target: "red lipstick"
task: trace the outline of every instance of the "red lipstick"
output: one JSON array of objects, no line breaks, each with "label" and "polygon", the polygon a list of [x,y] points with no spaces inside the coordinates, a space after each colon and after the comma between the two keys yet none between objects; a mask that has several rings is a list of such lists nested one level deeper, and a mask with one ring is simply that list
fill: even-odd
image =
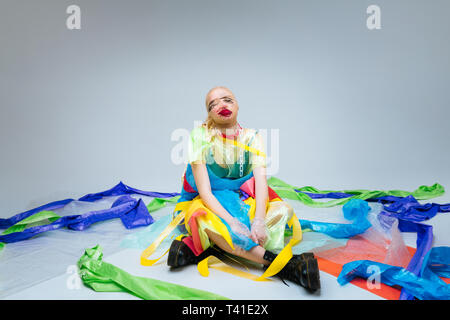
[{"label": "red lipstick", "polygon": [[227,117],[231,115],[232,113],[233,112],[225,108],[223,109],[219,112],[217,113],[220,115]]}]

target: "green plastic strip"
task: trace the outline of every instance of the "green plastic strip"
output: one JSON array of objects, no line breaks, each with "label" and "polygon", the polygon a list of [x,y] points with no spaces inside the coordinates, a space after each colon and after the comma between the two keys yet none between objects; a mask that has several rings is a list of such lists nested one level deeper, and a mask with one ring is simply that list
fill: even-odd
[{"label": "green plastic strip", "polygon": [[[22,220],[5,230],[2,234],[8,234],[16,232],[22,232],[27,228],[33,226],[43,225],[51,223],[62,217],[57,215],[52,211],[41,211],[30,216]],[[0,252],[4,248],[5,244],[0,242]]]},{"label": "green plastic strip", "polygon": [[152,200],[147,206],[149,213],[159,210],[161,208],[166,206],[166,203],[176,203],[180,197],[181,196],[174,196],[176,197],[166,198],[157,198],[157,197],[153,199]]},{"label": "green plastic strip", "polygon": [[[393,196],[404,197],[411,195],[418,200],[425,200],[440,196],[445,193],[444,187],[437,183],[431,186],[421,186],[412,192],[399,190],[375,191],[361,189],[351,190],[342,190],[338,191],[332,190],[319,190],[313,187],[309,186],[299,188],[288,184],[278,178],[272,177],[268,180],[268,184],[281,198],[285,198],[293,200],[298,200],[311,207],[317,207],[319,208],[330,207],[344,204],[352,199],[361,199],[363,200],[385,196]],[[321,194],[333,192],[341,192],[351,194],[355,196],[339,199],[335,199],[328,201],[315,201],[308,195],[301,192],[317,193]],[[297,193],[296,189],[302,191]]]},{"label": "green plastic strip", "polygon": [[102,260],[103,255],[101,246],[97,245],[90,249],[86,249],[84,255],[78,260],[79,274],[84,284],[97,292],[125,292],[146,300],[229,300],[229,299],[219,295],[210,292],[192,288],[155,279],[134,276],[117,267]]}]

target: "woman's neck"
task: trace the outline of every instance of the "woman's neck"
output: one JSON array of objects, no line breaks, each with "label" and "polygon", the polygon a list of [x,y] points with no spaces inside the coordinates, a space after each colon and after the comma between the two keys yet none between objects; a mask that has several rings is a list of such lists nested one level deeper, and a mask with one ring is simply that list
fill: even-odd
[{"label": "woman's neck", "polygon": [[216,125],[216,127],[220,132],[223,136],[227,136],[231,137],[239,135],[239,131],[241,128],[241,127],[237,121],[232,124],[226,125]]}]

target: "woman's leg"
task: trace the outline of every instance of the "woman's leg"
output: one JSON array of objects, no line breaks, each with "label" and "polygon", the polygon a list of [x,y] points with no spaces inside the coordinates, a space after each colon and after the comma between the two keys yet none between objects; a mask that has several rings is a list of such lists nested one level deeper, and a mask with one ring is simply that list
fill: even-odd
[{"label": "woman's leg", "polygon": [[261,246],[258,245],[247,251],[237,246],[236,245],[234,251],[222,236],[208,229],[204,229],[211,241],[215,243],[218,247],[227,252],[234,255],[245,258],[252,261],[266,265],[268,265],[271,263],[268,261],[263,259],[264,254],[266,250]]}]

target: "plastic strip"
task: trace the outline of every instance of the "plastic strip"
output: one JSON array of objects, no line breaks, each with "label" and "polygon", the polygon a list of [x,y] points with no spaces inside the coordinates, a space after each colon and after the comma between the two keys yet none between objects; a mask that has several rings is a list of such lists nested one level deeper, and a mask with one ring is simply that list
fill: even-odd
[{"label": "plastic strip", "polygon": [[[379,276],[380,281],[391,286],[398,285],[411,294],[419,299],[432,300],[436,299],[441,300],[450,300],[450,285],[440,280],[436,282],[436,273],[433,278],[428,274],[428,278],[418,276],[412,272],[403,268],[384,264],[378,262],[363,260],[350,262],[344,265],[341,272],[338,277],[337,281],[342,285],[346,284],[356,277],[361,277],[366,279],[372,277]],[[441,255],[433,255],[432,263],[438,263],[442,265],[446,275],[449,270],[450,272],[449,256]],[[431,263],[428,263],[425,268],[429,272],[433,272]],[[376,273],[372,272],[377,269]]]},{"label": "plastic strip", "polygon": [[[351,198],[364,200],[372,198],[376,198],[389,195],[401,197],[405,197],[412,194],[416,199],[423,200],[433,198],[442,195],[445,191],[443,186],[437,183],[431,186],[427,186],[423,185],[412,192],[397,190],[382,191],[358,189],[354,190],[332,191],[328,190],[324,191],[319,190],[310,186],[299,188],[294,187],[275,177],[271,177],[268,181],[268,184],[280,197],[294,200],[298,200],[311,207],[328,207],[347,203]],[[337,199],[325,202],[315,201],[308,195],[302,192],[303,191],[326,194],[326,193],[339,192],[350,194],[352,194],[353,197]]]},{"label": "plastic strip", "polygon": [[134,276],[117,267],[102,260],[103,257],[102,248],[98,245],[90,249],[87,249],[78,262],[79,274],[84,284],[96,291],[101,292],[124,292],[129,293],[142,299],[151,300],[228,300],[228,298],[206,291],[175,284],[155,279]]},{"label": "plastic strip", "polygon": [[[88,194],[78,199],[78,201],[82,201],[93,202],[102,199],[103,197],[112,196],[125,195],[138,194],[152,197],[165,198],[172,198],[180,195],[177,193],[165,193],[148,191],[144,191],[130,187],[121,182],[109,190],[103,191],[98,193]],[[49,203],[27,211],[17,214],[9,218],[0,218],[0,229],[5,229],[32,215],[41,211],[50,211],[59,208],[63,207],[69,203],[76,200],[72,199],[66,199],[64,200],[55,201]]]},{"label": "plastic strip", "polygon": [[372,226],[367,218],[367,214],[371,209],[366,201],[358,199],[350,199],[343,207],[344,217],[354,222],[351,224],[345,224],[321,222],[305,220],[299,219],[302,229],[310,229],[313,231],[323,233],[335,238],[349,238],[362,233]]},{"label": "plastic strip", "polygon": [[153,223],[153,219],[149,213],[145,205],[141,199],[137,200],[128,196],[123,196],[116,200],[111,209],[93,211],[80,215],[65,216],[47,225],[36,226],[28,228],[23,231],[0,235],[0,242],[9,243],[25,240],[35,236],[41,233],[65,227],[75,230],[81,231],[87,228],[92,224],[101,221],[117,218],[121,219],[126,228],[133,228],[146,225]]}]

